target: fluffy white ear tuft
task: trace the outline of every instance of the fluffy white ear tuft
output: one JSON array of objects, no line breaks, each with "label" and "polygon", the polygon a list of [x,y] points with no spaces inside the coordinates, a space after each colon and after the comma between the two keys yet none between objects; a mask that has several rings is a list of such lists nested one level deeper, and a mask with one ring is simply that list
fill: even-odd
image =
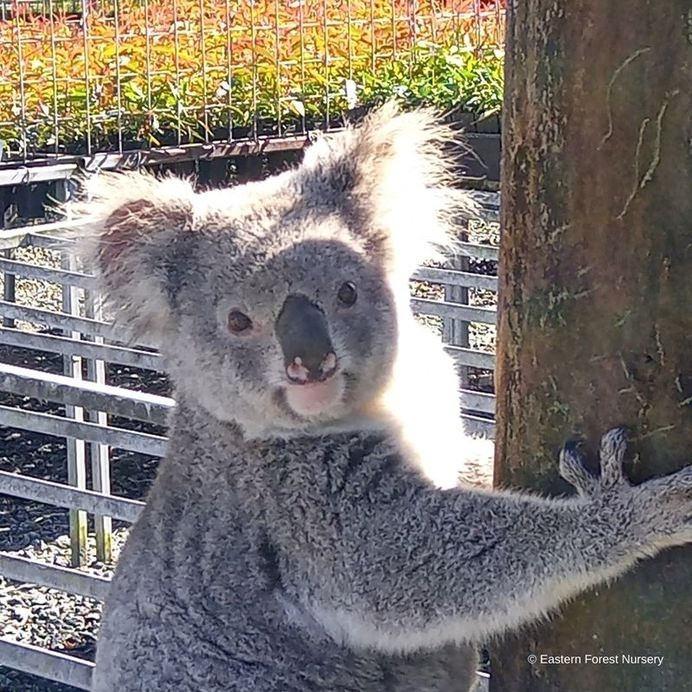
[{"label": "fluffy white ear tuft", "polygon": [[175,259],[171,251],[194,226],[194,192],[189,181],[172,177],[160,179],[145,173],[100,174],[88,180],[84,187],[83,200],[72,206],[76,216],[84,221],[80,235],[80,252],[86,263],[98,275],[106,301],[116,320],[121,321],[136,336],[146,335],[153,340],[160,339],[172,322],[169,278],[171,265]]},{"label": "fluffy white ear tuft", "polygon": [[434,113],[427,109],[401,113],[393,101],[366,116],[361,125],[320,140],[307,151],[304,161],[305,170],[319,175],[322,181],[329,181],[334,194],[341,195],[350,206],[358,208],[363,214],[365,226],[359,230],[392,263],[392,268],[410,274],[421,261],[439,257],[439,250],[454,247],[455,228],[461,219],[477,217],[477,207],[469,195],[453,187],[455,135],[450,128],[440,123]]}]

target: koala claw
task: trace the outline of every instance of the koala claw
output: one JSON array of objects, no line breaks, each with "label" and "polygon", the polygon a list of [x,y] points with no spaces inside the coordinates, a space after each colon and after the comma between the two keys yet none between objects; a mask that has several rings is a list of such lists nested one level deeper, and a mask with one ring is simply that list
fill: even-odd
[{"label": "koala claw", "polygon": [[600,468],[601,484],[603,487],[610,488],[623,483],[629,484],[623,472],[623,468],[624,460],[627,448],[627,430],[623,427],[618,427],[610,430],[602,436],[600,444]]},{"label": "koala claw", "polygon": [[598,478],[587,468],[585,458],[579,447],[579,442],[572,441],[567,443],[561,451],[559,457],[559,471],[562,478],[575,487],[580,495],[589,495],[594,493],[598,485]]},{"label": "koala claw", "polygon": [[559,460],[560,464],[559,468],[561,477],[575,487],[580,495],[592,495],[600,489],[609,489],[621,484],[629,484],[623,473],[623,467],[627,444],[627,430],[621,426],[610,430],[601,438],[600,449],[600,475],[596,476],[587,468],[585,458],[579,447],[577,442],[568,442],[561,451]]}]

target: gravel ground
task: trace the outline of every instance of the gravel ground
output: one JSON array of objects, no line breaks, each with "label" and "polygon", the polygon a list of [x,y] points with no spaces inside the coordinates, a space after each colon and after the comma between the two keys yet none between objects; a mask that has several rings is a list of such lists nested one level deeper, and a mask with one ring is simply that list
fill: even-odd
[{"label": "gravel ground", "polygon": [[[0,636],[92,660],[100,614],[100,604],[92,599],[34,585],[17,583],[0,577]],[[70,566],[68,510],[0,495],[0,549],[7,554],[31,558],[43,563],[64,566]],[[30,432],[0,427],[0,469],[62,483],[67,483],[65,443],[62,439]],[[158,459],[119,450],[111,450],[112,493],[135,499],[143,499],[153,479]],[[144,389],[158,393],[169,393],[167,380],[158,374],[124,368],[110,368],[107,381],[124,387]],[[68,691],[72,688],[0,667],[0,692]],[[60,357],[14,348],[0,347],[0,361],[59,373],[63,365]],[[62,413],[62,407],[24,397],[0,393],[0,403],[43,412]],[[112,574],[113,565],[96,562],[94,534],[89,534],[88,565],[80,569],[86,572],[108,577]],[[127,536],[127,524],[115,521],[113,535],[114,559]],[[141,423],[129,427],[160,434],[162,429]],[[123,424],[121,420],[113,418],[112,423]]]},{"label": "gravel ground", "polygon": [[[100,615],[100,604],[92,599],[34,585],[14,582],[0,577],[0,636],[92,660]],[[69,566],[68,511],[0,495],[0,551],[54,565]],[[58,482],[66,482],[66,452],[64,440],[40,434],[0,427],[0,469]],[[157,460],[142,455],[115,450],[111,452],[113,493],[135,499],[143,499],[156,472]],[[167,395],[171,390],[167,379],[159,374],[130,368],[110,366],[107,377],[109,384]],[[0,692],[72,692],[74,688],[8,669],[0,666]],[[39,281],[17,279],[17,299],[19,303],[59,311],[61,303],[60,291],[56,286]],[[0,346],[0,361],[56,373],[62,373],[62,358],[53,354]],[[61,406],[29,398],[0,393],[0,404],[57,414],[64,412]],[[492,352],[495,344],[495,328],[488,325],[470,325],[469,338],[471,348]],[[15,259],[59,267],[59,253],[38,249],[15,250]],[[472,242],[497,244],[499,232],[497,224],[473,223],[469,229],[468,239]],[[82,571],[108,577],[114,565],[96,562],[94,536],[90,532],[88,562]],[[442,297],[444,290],[441,286],[412,281],[414,295],[433,299]],[[490,372],[470,368],[470,386],[487,391],[491,390]],[[471,305],[495,306],[495,293],[471,289],[469,301]],[[116,558],[127,535],[127,524],[114,522],[114,554]],[[113,418],[113,423],[152,433],[163,433],[154,426]],[[495,263],[471,260],[471,271],[495,274]],[[442,329],[442,319],[422,317],[422,321],[440,333]],[[20,328],[35,330],[35,326],[19,323]]]}]

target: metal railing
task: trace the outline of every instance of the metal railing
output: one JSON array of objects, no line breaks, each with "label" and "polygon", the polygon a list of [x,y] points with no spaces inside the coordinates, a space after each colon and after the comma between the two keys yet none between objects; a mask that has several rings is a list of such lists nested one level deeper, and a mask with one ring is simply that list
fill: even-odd
[{"label": "metal railing", "polygon": [[[91,455],[92,462],[108,466],[108,451],[114,447],[160,457],[165,453],[166,437],[110,424],[106,415],[163,426],[174,399],[106,384],[102,376],[82,380],[81,360],[78,367],[67,367],[66,374],[54,374],[0,362],[0,391],[63,405],[66,415],[25,410],[14,406],[0,405],[0,425],[71,439],[76,446],[90,444],[106,449],[104,456]],[[70,366],[79,358],[94,363],[116,363],[143,369],[162,370],[162,358],[149,347],[128,345],[126,336],[100,317],[77,314],[77,296],[71,293],[72,303],[61,311],[0,301],[0,316],[62,331],[60,335],[21,330],[16,326],[0,328],[0,344],[50,352],[64,357]],[[69,509],[73,568],[81,563],[84,553],[87,513],[108,521],[95,525],[102,558],[108,558],[110,519],[135,522],[144,503],[111,494],[107,470],[91,490],[85,487],[85,454],[75,453],[68,461],[72,471],[68,485],[0,471],[0,494]],[[75,657],[0,638],[0,664],[69,684],[87,690],[93,664]],[[74,569],[44,564],[34,560],[0,553],[0,573],[9,579],[37,584],[102,600],[107,594],[109,580]],[[95,291],[94,278],[69,264],[64,268],[38,266],[32,262],[0,258],[0,272],[58,284],[65,291]],[[463,304],[458,297],[445,293],[444,299],[412,298],[412,310],[441,318],[444,324],[495,323],[495,310]],[[71,225],[66,222],[14,230],[0,236],[0,249],[35,247],[57,249],[69,257],[73,243],[64,235]],[[497,280],[494,276],[447,268],[420,267],[412,279],[460,289],[497,290]],[[463,388],[462,395],[463,414],[472,430],[492,435],[493,395]],[[494,354],[470,348],[461,338],[445,347],[462,368],[493,369]],[[462,249],[472,257],[487,261],[497,260],[497,247],[463,242]],[[497,216],[497,197],[478,194],[490,219]],[[77,411],[95,412],[91,416],[77,415]],[[460,297],[468,303],[468,292]]]}]

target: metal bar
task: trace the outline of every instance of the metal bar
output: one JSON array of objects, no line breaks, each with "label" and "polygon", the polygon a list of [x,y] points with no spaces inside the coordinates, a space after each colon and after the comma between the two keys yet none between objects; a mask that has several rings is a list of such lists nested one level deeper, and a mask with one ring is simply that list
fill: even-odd
[{"label": "metal bar", "polygon": [[412,277],[412,279],[458,287],[466,287],[486,290],[497,291],[497,277],[450,269],[444,269],[425,267],[419,267]]},{"label": "metal bar", "polygon": [[123,112],[122,103],[122,87],[121,64],[121,50],[119,8],[121,0],[114,0],[113,5],[114,38],[115,50],[115,66],[116,88],[116,114],[118,146],[118,151],[122,153],[123,147],[123,139],[122,116]]},{"label": "metal bar", "polygon": [[[92,474],[92,485],[94,490],[109,495],[111,491],[110,476],[110,462],[109,447],[100,443],[88,443],[88,450],[90,458]],[[112,558],[112,522],[110,517],[98,514],[94,516],[97,559],[103,562],[110,562]],[[106,387],[105,362],[101,359],[86,359],[87,380],[96,382],[99,387]],[[100,301],[96,298],[93,291],[85,291],[85,315],[90,318],[102,318]],[[108,417],[105,410],[90,410],[86,413],[90,421],[105,427],[108,423]],[[94,337],[94,342],[103,343],[103,337]]]},{"label": "metal bar", "polygon": [[471,306],[466,306],[448,302],[417,298],[414,298],[410,300],[411,308],[414,312],[442,317],[445,317],[473,322],[496,325],[496,310]]},{"label": "metal bar", "polygon": [[[0,186],[10,186],[43,182],[68,178],[72,176],[77,168],[77,164],[73,163],[53,163],[52,160],[48,160],[42,165],[34,160],[31,167],[24,165],[17,165],[11,166],[7,164],[0,165]],[[75,157],[67,157],[71,159]]]},{"label": "metal bar", "polygon": [[249,3],[250,15],[251,60],[251,111],[252,115],[251,136],[255,141],[258,137],[257,90],[258,65],[257,46],[257,28],[255,20],[255,2]]},{"label": "metal bar", "polygon": [[75,240],[59,234],[46,234],[41,232],[29,234],[24,241],[28,246],[54,250],[74,249],[75,244]]},{"label": "metal bar", "polygon": [[81,509],[91,513],[102,513],[123,521],[133,523],[137,520],[145,505],[141,502],[121,497],[104,495],[90,490],[80,490],[66,485],[29,477],[0,470],[0,493],[12,496],[60,507]]},{"label": "metal bar", "polygon": [[0,363],[0,389],[17,394],[102,411],[159,425],[166,425],[168,413],[175,405],[172,399],[104,384],[20,367],[6,363]]},{"label": "metal bar", "polygon": [[493,370],[495,366],[495,359],[494,354],[451,345],[445,345],[445,351],[454,358],[458,364],[484,369]]},{"label": "metal bar", "polygon": [[[79,170],[93,171],[104,170],[132,170],[144,166],[163,165],[201,159],[228,158],[284,151],[299,151],[311,142],[306,132],[298,135],[279,137],[272,136],[210,142],[173,145],[147,149],[125,150],[121,152],[97,152],[88,156],[62,155],[33,159],[25,164],[18,165],[14,162],[0,163],[0,186],[10,186],[70,178]],[[482,204],[481,215],[495,221],[499,209],[490,196],[497,197],[497,193],[488,193],[471,190],[470,195]],[[330,132],[336,132],[341,128],[333,128]],[[305,58],[302,63],[304,69]]]},{"label": "metal bar", "polygon": [[22,643],[14,642],[4,638],[0,638],[0,664],[49,679],[84,690],[89,690],[91,686],[91,678],[94,664],[74,657]]},{"label": "metal bar", "polygon": [[166,425],[168,412],[175,406],[173,399],[99,383],[20,367],[0,362],[0,390],[64,404],[102,411],[159,425]]},{"label": "metal bar", "polygon": [[472,692],[489,692],[489,685],[490,677],[488,673],[478,671],[476,674],[476,681],[475,686]]},{"label": "metal bar", "polygon": [[66,355],[76,354],[88,358],[99,358],[111,363],[117,363],[139,368],[153,370],[161,370],[163,365],[161,356],[155,353],[109,345],[73,340],[69,338],[35,333],[13,329],[0,328],[0,343],[23,348],[39,350]]},{"label": "metal bar", "polygon": [[[299,41],[299,58],[300,80],[300,99],[306,101],[305,79],[306,75],[305,64],[305,42],[304,19],[304,2],[298,2],[298,19]],[[307,133],[307,125],[306,116],[307,110],[304,106],[300,115],[301,119],[301,132]]]},{"label": "metal bar", "polygon": [[32,308],[12,304],[5,301],[0,301],[0,315],[9,316],[32,323],[41,324],[45,326],[74,331],[96,336],[102,336],[111,340],[115,341],[123,339],[123,334],[111,324],[87,318],[73,316],[64,312],[54,312],[37,308]]},{"label": "metal bar", "polygon": [[[2,276],[3,282],[3,300],[12,303],[16,302],[16,278],[14,274],[9,274],[5,272]],[[0,236],[4,235],[3,231],[5,224],[5,206],[4,203],[0,206]],[[15,327],[14,320],[5,317],[0,323],[5,327]],[[4,257],[8,261],[12,260],[13,253],[10,248],[5,251],[0,253],[0,257]]]},{"label": "metal bar", "polygon": [[231,0],[225,0],[225,12],[226,46],[227,55],[226,66],[227,97],[228,119],[228,139],[230,142],[233,138],[233,96],[232,92],[233,74],[233,48],[232,25]]},{"label": "metal bar", "polygon": [[[68,484],[82,489],[86,489],[86,449],[85,442],[76,436],[66,436]],[[71,548],[71,564],[75,567],[85,564],[87,557],[87,517],[85,512],[77,510],[70,510],[69,520]],[[63,285],[62,290],[62,306],[65,313],[79,315],[79,297],[77,288]],[[82,358],[74,354],[62,357],[65,374],[77,381],[82,379]],[[65,414],[67,418],[73,419],[79,423],[84,421],[84,409],[80,406],[67,404],[65,408]],[[71,255],[64,253],[61,259],[64,268],[72,270],[75,260]],[[78,332],[66,330],[65,335],[77,340],[81,337]]]},{"label": "metal bar", "polygon": [[21,140],[22,156],[23,160],[27,160],[28,156],[27,129],[27,102],[25,88],[25,67],[22,49],[22,23],[20,20],[19,6],[17,2],[14,18],[15,22],[16,45],[17,51],[19,87],[20,92],[19,121],[19,131],[21,134]]},{"label": "metal bar", "polygon": [[500,210],[500,193],[496,192],[491,192],[479,190],[469,190],[468,193],[476,202],[489,211],[493,211],[499,214]]},{"label": "metal bar", "polygon": [[277,133],[280,137],[283,132],[283,121],[281,91],[281,71],[280,46],[279,17],[279,0],[274,0],[274,58],[275,80],[274,89],[275,107],[276,109],[275,114],[277,126]]},{"label": "metal bar", "polygon": [[[3,300],[9,303],[14,304],[16,301],[16,278],[15,274],[5,272],[3,275]],[[8,318],[3,318],[2,323],[3,327],[11,328],[15,326],[15,320]],[[8,259],[0,259],[0,262],[12,262],[11,258],[13,254],[12,250],[8,249],[1,254]]]},{"label": "metal bar", "polygon": [[[80,228],[89,224],[89,219],[81,219],[68,221],[64,220],[52,223],[20,227],[5,231],[0,234],[0,249],[7,249],[26,246],[31,243],[32,238],[35,234],[38,238],[45,237],[60,236]],[[74,243],[73,239],[65,238],[64,240],[69,243]]]},{"label": "metal bar", "polygon": [[461,417],[464,423],[464,428],[467,433],[471,435],[476,435],[486,437],[490,439],[494,439],[495,431],[495,425],[494,421],[489,419],[471,415],[462,412]]},{"label": "metal bar", "polygon": [[460,392],[461,407],[467,410],[491,414],[495,414],[495,396],[491,394],[465,389],[461,389]]},{"label": "metal bar", "polygon": [[31,161],[30,165],[0,164],[0,186],[11,186],[36,182],[70,178],[79,170],[93,171],[102,170],[133,170],[145,166],[165,165],[201,159],[228,158],[284,151],[299,151],[311,142],[307,133],[293,136],[279,137],[257,137],[205,143],[182,144],[151,149],[124,150],[123,152],[102,152],[87,156],[66,155],[42,160],[36,159]]},{"label": "metal bar", "polygon": [[[469,322],[447,317],[443,321],[443,340],[448,344],[460,347],[468,348],[470,344],[469,339]],[[469,305],[469,290],[467,285],[456,282],[451,284],[444,283],[444,299],[446,302]],[[457,269],[460,275],[468,275],[470,266],[470,260],[468,256],[456,255],[449,260],[456,271]],[[461,387],[469,387],[469,369],[465,366],[457,368]]]},{"label": "metal bar", "polygon": [[210,140],[208,92],[207,74],[208,70],[207,61],[207,54],[205,30],[204,0],[198,0],[199,11],[200,15],[200,52],[202,64],[201,68],[202,82],[202,94],[203,114],[202,114],[204,130],[204,141],[207,142]]},{"label": "metal bar", "polygon": [[11,272],[16,275],[49,282],[63,284],[68,284],[76,287],[93,289],[96,285],[96,277],[78,272],[40,266],[10,259],[6,259],[0,258],[0,271]]},{"label": "metal bar", "polygon": [[82,440],[104,443],[116,448],[128,450],[156,457],[164,457],[166,450],[166,438],[159,436],[112,427],[105,427],[87,422],[80,422],[63,417],[50,414],[27,411],[10,407],[0,406],[0,425],[39,432],[58,437],[72,437]]},{"label": "metal bar", "polygon": [[370,68],[373,73],[376,71],[376,46],[375,23],[374,0],[369,0],[369,22],[370,44]]},{"label": "metal bar", "polygon": [[81,0],[82,17],[81,18],[82,40],[82,49],[84,57],[84,70],[83,74],[85,93],[86,117],[86,148],[89,155],[92,151],[92,126],[91,103],[91,96],[89,50],[89,0]]},{"label": "metal bar", "polygon": [[25,583],[30,583],[56,589],[67,592],[79,594],[102,601],[106,598],[111,580],[95,575],[86,574],[77,570],[46,564],[27,558],[0,553],[0,574],[6,578]]},{"label": "metal bar", "polygon": [[56,49],[55,13],[53,0],[49,0],[48,7],[50,27],[51,53],[51,78],[53,114],[53,145],[55,154],[59,152],[60,146],[59,119],[58,110],[58,84],[57,67],[58,63]]},{"label": "metal bar", "polygon": [[331,123],[331,104],[330,81],[330,49],[328,31],[328,15],[327,0],[323,0],[322,6],[323,16],[323,24],[322,28],[323,34],[323,41],[324,61],[323,65],[324,71],[324,95],[325,117],[325,128],[329,130]]},{"label": "metal bar", "polygon": [[176,131],[178,144],[182,143],[182,120],[183,112],[181,83],[180,60],[179,24],[178,5],[177,0],[172,0],[173,20],[174,54],[175,80],[175,88],[176,106],[177,126]]},{"label": "metal bar", "polygon": [[143,5],[144,11],[145,33],[145,69],[147,108],[147,127],[150,140],[154,136],[154,130],[159,128],[154,128],[155,118],[153,117],[152,100],[152,76],[151,45],[151,37],[152,31],[148,30],[151,25],[149,4],[149,0],[144,0]]},{"label": "metal bar", "polygon": [[486,245],[464,242],[458,244],[461,251],[466,253],[472,257],[477,259],[497,261],[499,256],[499,250],[497,246]]},{"label": "metal bar", "polygon": [[396,4],[395,0],[391,0],[389,7],[391,14],[391,24],[392,46],[392,57],[395,61],[397,58],[397,31],[396,8]]}]

